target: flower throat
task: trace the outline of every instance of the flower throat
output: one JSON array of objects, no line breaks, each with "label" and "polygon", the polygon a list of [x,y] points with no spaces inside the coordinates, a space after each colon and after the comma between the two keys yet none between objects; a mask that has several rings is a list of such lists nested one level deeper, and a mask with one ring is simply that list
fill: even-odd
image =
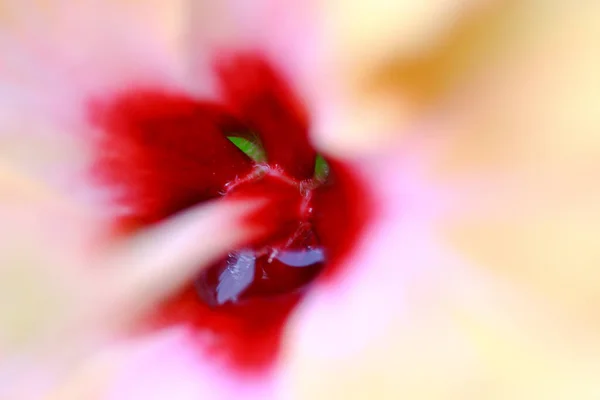
[{"label": "flower throat", "polygon": [[316,282],[325,282],[340,271],[369,218],[372,207],[359,177],[347,163],[319,156],[309,142],[309,117],[286,81],[264,58],[255,54],[242,54],[221,60],[216,64],[215,73],[221,88],[221,102],[202,100],[185,93],[175,93],[160,89],[133,89],[91,102],[91,117],[102,133],[96,147],[97,155],[93,175],[102,185],[119,189],[114,201],[127,211],[114,221],[121,229],[136,230],[169,217],[187,208],[209,200],[250,199],[260,198],[268,200],[267,205],[252,216],[252,223],[263,228],[265,234],[253,242],[232,251],[222,260],[205,270],[181,292],[160,306],[149,321],[151,328],[185,323],[196,334],[199,352],[237,370],[256,371],[272,366],[277,356],[285,322],[293,309]]}]

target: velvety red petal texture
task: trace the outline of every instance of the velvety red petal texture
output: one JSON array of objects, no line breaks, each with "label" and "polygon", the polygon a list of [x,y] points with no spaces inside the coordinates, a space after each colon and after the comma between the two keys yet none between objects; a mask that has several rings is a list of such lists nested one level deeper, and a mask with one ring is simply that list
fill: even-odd
[{"label": "velvety red petal texture", "polygon": [[195,204],[218,196],[226,183],[249,172],[253,165],[250,159],[226,138],[225,131],[241,131],[245,129],[221,107],[214,104],[199,101],[180,95],[148,91],[128,93],[111,102],[94,106],[94,119],[104,131],[99,143],[98,175],[101,180],[117,189],[120,204],[130,208],[131,222],[135,226],[155,222]]},{"label": "velvety red petal texture", "polygon": [[[295,199],[299,198],[298,189],[276,181],[254,182],[239,188],[238,196],[266,196],[273,202],[252,216],[252,224],[264,224],[265,232],[276,232],[249,247],[261,249],[266,245],[287,250],[311,246],[325,249],[326,258],[324,262],[306,263],[303,268],[291,267],[277,260],[267,262],[268,254],[257,257],[255,274],[269,274],[269,279],[254,278],[251,285],[247,287],[235,301],[216,304],[215,298],[220,276],[227,266],[224,261],[213,266],[183,293],[165,304],[159,313],[159,324],[185,323],[195,327],[197,331],[202,333],[199,337],[199,349],[239,371],[248,372],[257,372],[271,366],[278,356],[284,325],[287,318],[315,278],[331,278],[342,270],[344,258],[349,255],[353,246],[367,223],[371,213],[371,204],[360,181],[341,163],[334,161],[331,165],[331,180],[323,186],[313,190],[309,206],[313,210],[305,214],[299,210]],[[289,235],[293,228],[305,223],[308,228],[299,236]],[[289,245],[283,246],[282,239],[295,237]],[[211,298],[199,302],[200,293]]]},{"label": "velvety red petal texture", "polygon": [[324,272],[324,276],[331,276],[343,262],[345,257],[349,256],[353,247],[369,220],[373,217],[374,209],[374,204],[359,177],[355,176],[350,167],[339,161],[329,159],[330,172],[327,182],[314,190],[312,201],[314,212],[312,220],[315,232],[323,246],[327,249],[328,259],[328,265]]},{"label": "velvety red petal texture", "polygon": [[[276,359],[286,318],[301,299],[317,276],[330,276],[339,269],[368,220],[372,208],[360,181],[341,161],[329,160],[330,170],[328,179],[314,179],[316,153],[308,139],[308,117],[285,81],[260,55],[241,55],[219,63],[216,71],[222,86],[224,96],[223,105],[197,100],[185,95],[145,90],[133,90],[107,101],[92,103],[92,118],[102,132],[98,141],[95,177],[117,195],[114,201],[126,211],[116,222],[122,228],[139,228],[163,219],[198,203],[219,197],[226,201],[243,198],[268,200],[264,206],[243,221],[261,229],[262,235],[239,249],[233,249],[228,256],[203,272],[180,293],[159,306],[148,324],[152,327],[181,323],[193,327],[198,334],[198,350],[239,371],[256,372],[273,365]],[[266,153],[268,164],[256,164],[228,140],[227,136],[258,137]]]},{"label": "velvety red petal texture", "polygon": [[226,102],[253,131],[258,132],[270,164],[280,166],[290,175],[298,179],[310,179],[314,171],[316,153],[309,141],[309,124],[306,112],[287,84],[264,59],[253,55],[241,55],[221,60],[217,65],[221,85]]},{"label": "velvety red petal texture", "polygon": [[201,301],[194,286],[189,286],[186,290],[165,305],[157,314],[154,321],[159,326],[169,325],[175,323],[184,323],[198,331],[198,345],[196,350],[204,354],[217,363],[233,369],[232,371],[246,374],[251,373],[260,373],[271,366],[276,359],[281,343],[283,327],[290,313],[304,295],[300,291],[275,298],[265,297],[257,297],[247,302],[225,304],[219,307],[212,307]]},{"label": "velvety red petal texture", "polygon": [[[227,267],[227,263],[222,261],[209,268],[180,295],[167,302],[159,312],[158,323],[162,325],[177,323],[189,324],[201,332],[199,349],[215,357],[220,361],[246,372],[260,370],[271,365],[277,355],[286,318],[303,295],[303,291],[297,290],[312,280],[322,268],[322,264],[309,268],[288,268],[276,260],[268,263],[269,253],[256,254],[256,274],[268,273],[271,279],[254,279],[252,284],[242,292],[234,302],[219,303],[217,299],[220,276]],[[269,200],[266,206],[253,213],[247,222],[261,229],[265,233],[247,247],[259,249],[278,247],[291,247],[313,238],[298,237],[290,246],[285,245],[302,226],[307,214],[302,206],[303,198],[296,183],[277,176],[267,175],[240,182],[235,182],[225,198],[242,199],[265,198]]]},{"label": "velvety red petal texture", "polygon": [[250,200],[259,199],[267,200],[265,207],[259,208],[257,212],[250,214],[244,222],[248,225],[257,227],[263,233],[253,245],[258,245],[263,242],[273,243],[285,240],[296,230],[302,218],[301,204],[302,200],[297,186],[284,181],[276,177],[268,175],[257,179],[240,183],[228,191],[227,199],[246,199]]}]

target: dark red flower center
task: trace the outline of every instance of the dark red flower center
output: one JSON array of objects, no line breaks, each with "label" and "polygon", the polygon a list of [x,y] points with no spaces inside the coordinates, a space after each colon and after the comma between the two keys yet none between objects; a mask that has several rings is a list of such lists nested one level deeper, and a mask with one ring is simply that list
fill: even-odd
[{"label": "dark red flower center", "polygon": [[265,210],[272,213],[276,212],[285,216],[284,221],[279,218],[280,225],[273,229],[266,241],[253,243],[251,247],[237,250],[229,254],[227,259],[202,274],[196,283],[198,294],[208,305],[219,306],[229,302],[235,303],[261,296],[269,296],[284,295],[300,289],[312,281],[322,269],[325,259],[325,249],[321,246],[313,229],[312,222],[313,207],[312,200],[313,191],[323,183],[316,179],[298,180],[289,176],[283,171],[265,164],[258,164],[247,176],[227,184],[225,197],[248,196],[267,196],[272,200]]},{"label": "dark red flower center", "polygon": [[253,217],[253,222],[263,225],[265,234],[242,248],[231,251],[227,257],[206,270],[180,294],[164,304],[153,317],[153,324],[185,323],[197,329],[200,350],[231,366],[255,368],[269,366],[277,354],[284,322],[291,311],[317,277],[331,276],[351,249],[366,221],[370,209],[361,186],[349,167],[336,160],[319,158],[308,140],[309,123],[305,112],[287,84],[263,58],[255,56],[238,56],[218,65],[216,70],[222,89],[222,100],[218,103],[199,100],[184,94],[174,94],[159,90],[130,90],[104,102],[93,102],[92,113],[94,121],[102,128],[95,171],[101,182],[113,189],[115,202],[124,210],[117,218],[120,227],[128,230],[140,228],[168,217],[190,206],[215,198],[267,198],[269,203]]}]

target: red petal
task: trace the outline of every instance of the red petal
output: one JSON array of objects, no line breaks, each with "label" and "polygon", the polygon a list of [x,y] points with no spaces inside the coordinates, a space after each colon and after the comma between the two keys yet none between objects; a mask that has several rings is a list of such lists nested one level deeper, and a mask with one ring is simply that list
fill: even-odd
[{"label": "red petal", "polygon": [[[99,143],[97,171],[104,182],[121,190],[121,204],[128,207],[136,227],[157,221],[193,204],[218,196],[225,188],[231,197],[265,197],[271,202],[247,221],[264,229],[265,236],[248,245],[281,247],[290,237],[299,223],[311,227],[316,237],[304,243],[293,242],[289,249],[306,250],[320,244],[327,258],[324,264],[313,254],[281,254],[276,262],[266,263],[261,258],[256,265],[271,278],[253,286],[243,301],[212,307],[200,299],[198,289],[192,284],[182,293],[161,306],[152,320],[159,323],[186,322],[195,326],[203,343],[198,350],[214,355],[215,361],[260,372],[261,368],[271,366],[277,355],[286,318],[301,299],[305,288],[321,269],[328,275],[339,267],[343,258],[349,254],[372,209],[361,188],[361,182],[341,163],[330,160],[330,178],[326,184],[312,191],[312,200],[306,197],[298,180],[313,177],[315,156],[308,139],[308,122],[287,86],[260,57],[235,58],[221,73],[226,97],[241,119],[234,118],[218,105],[200,102],[185,96],[146,91],[129,93],[104,106],[94,108],[93,116],[104,132]],[[251,172],[253,162],[225,138],[226,133],[246,137],[249,128],[260,135],[271,165],[278,164],[286,173],[276,170],[278,178],[269,177],[246,184],[242,178]],[[305,270],[289,270],[300,267]]]},{"label": "red petal", "polygon": [[[183,293],[170,301],[160,310],[157,323],[161,325],[184,322],[190,324],[202,333],[198,350],[214,357],[213,359],[243,372],[261,372],[272,365],[278,354],[283,331],[287,317],[306,292],[307,286],[322,270],[326,277],[341,270],[345,257],[351,255],[351,251],[373,210],[360,181],[348,167],[338,162],[328,160],[331,168],[330,179],[325,185],[314,190],[312,200],[312,226],[317,237],[302,237],[292,243],[291,248],[319,245],[323,247],[327,258],[324,265],[317,261],[314,265],[308,262],[305,268],[291,267],[279,262],[266,263],[263,257],[257,258],[255,274],[251,285],[241,293],[238,301],[215,305],[215,301],[202,301],[217,284],[219,275],[223,270],[222,262],[205,271],[205,275]],[[241,185],[236,196],[268,196],[272,201],[273,206],[264,208],[252,218],[251,224],[262,224],[271,233],[277,225],[288,237],[290,233],[284,221],[303,220],[302,212],[298,220],[298,193],[290,186],[274,179],[267,179]],[[260,275],[265,269],[271,279],[263,280]],[[280,243],[281,237],[272,236],[268,239]]]},{"label": "red petal", "polygon": [[349,256],[353,247],[374,211],[372,200],[368,196],[359,178],[353,173],[349,167],[337,161],[327,159],[330,169],[328,181],[313,192],[313,205],[314,209],[313,222],[314,229],[321,244],[327,251],[328,260],[324,273],[330,275],[334,273],[345,257]]},{"label": "red petal", "polygon": [[216,105],[197,101],[182,95],[148,91],[128,93],[107,106],[94,108],[94,116],[104,132],[99,144],[99,154],[96,170],[103,181],[122,190],[119,194],[120,204],[131,208],[130,217],[134,219],[136,225],[151,223],[197,203],[218,196],[226,183],[248,172],[253,165],[250,159],[226,138],[224,130],[240,130],[239,124]]},{"label": "red petal", "polygon": [[244,222],[249,226],[257,228],[261,233],[252,245],[259,246],[266,242],[274,242],[287,239],[296,229],[302,217],[301,207],[302,199],[298,188],[276,177],[266,176],[257,180],[241,183],[227,194],[227,198],[231,199],[248,200],[260,199],[267,200],[267,204],[248,216]]},{"label": "red petal", "polygon": [[275,298],[255,298],[243,303],[227,304],[214,309],[199,299],[195,288],[191,285],[186,291],[163,306],[153,322],[159,326],[170,325],[174,323],[184,323],[195,328],[200,334],[197,350],[211,357],[216,362],[222,363],[226,367],[233,367],[234,371],[260,373],[272,366],[278,354],[283,333],[283,328],[287,318],[302,296],[302,293],[292,293]]},{"label": "red petal", "polygon": [[258,56],[247,55],[236,57],[218,65],[218,72],[225,99],[232,108],[236,110],[242,120],[260,136],[270,164],[280,166],[289,174],[298,179],[305,179],[313,177],[316,153],[310,143],[308,133],[308,119],[304,110],[288,85],[268,63]]},{"label": "red petal", "polygon": [[[260,371],[271,366],[278,353],[284,325],[287,317],[301,297],[301,293],[290,292],[285,285],[295,288],[299,286],[298,281],[288,282],[279,280],[267,288],[270,294],[280,294],[276,297],[267,297],[251,296],[235,303],[228,302],[215,306],[216,290],[225,260],[223,260],[203,272],[196,283],[181,294],[173,298],[160,309],[155,323],[159,325],[177,323],[187,323],[202,333],[201,338],[210,338],[199,343],[198,350],[213,356],[217,362],[223,362],[225,366],[240,369],[246,372]],[[269,202],[249,219],[248,223],[263,228],[265,235],[259,239],[259,248],[266,243],[278,244],[287,239],[297,228],[300,222],[302,196],[296,186],[277,177],[266,176],[255,180],[241,183],[231,189],[226,198],[240,199],[267,198]],[[303,275],[299,277],[307,281],[309,277]],[[291,279],[297,276],[285,276]],[[264,288],[254,288],[259,291]]]}]

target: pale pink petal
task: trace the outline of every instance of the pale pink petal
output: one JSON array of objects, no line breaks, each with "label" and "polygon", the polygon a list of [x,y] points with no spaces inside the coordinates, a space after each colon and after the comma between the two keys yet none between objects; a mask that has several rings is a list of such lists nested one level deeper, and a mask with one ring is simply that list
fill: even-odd
[{"label": "pale pink petal", "polygon": [[354,258],[355,268],[336,286],[318,289],[298,314],[291,328],[285,378],[298,398],[474,398],[596,398],[600,388],[594,372],[599,368],[600,333],[598,321],[598,184],[598,75],[599,57],[593,42],[598,35],[599,5],[573,6],[564,3],[520,2],[501,29],[502,46],[493,49],[494,57],[449,95],[424,126],[412,132],[396,156],[404,159],[401,163],[374,166],[369,178],[391,212],[368,233],[362,251]]},{"label": "pale pink petal", "polygon": [[169,88],[186,88],[190,81],[187,74],[187,43],[182,33],[186,28],[184,21],[186,1],[112,1],[86,0],[76,3],[60,0],[44,2],[29,0],[5,0],[1,2],[0,51],[3,55],[0,65],[0,138],[1,147],[0,157],[36,177],[81,197],[87,201],[98,196],[86,182],[90,159],[89,137],[94,132],[89,123],[89,108],[91,99],[133,86],[151,84]]},{"label": "pale pink petal", "polygon": [[[428,175],[426,164],[431,153],[414,146],[405,161],[370,160],[363,170],[371,172],[370,179],[384,207],[382,216],[367,232],[348,268],[348,273],[335,283],[318,286],[299,310],[289,327],[286,354],[280,375],[284,385],[293,398],[363,398],[369,396],[380,398],[478,398],[499,395],[512,398],[528,395],[562,398],[561,394],[571,392],[589,396],[598,391],[592,376],[598,365],[598,341],[590,322],[554,305],[553,301],[528,290],[503,274],[502,268],[487,269],[485,264],[473,264],[470,253],[459,252],[447,240],[444,227],[449,205],[455,200],[450,192],[441,189]],[[514,264],[504,264],[508,269],[526,263],[526,259]],[[500,240],[498,246],[511,242]]]},{"label": "pale pink petal", "polygon": [[190,349],[194,348],[196,338],[186,329],[174,327],[140,340],[135,352],[122,366],[122,370],[113,383],[108,399],[117,400],[134,398],[192,400],[200,398],[221,400],[242,398],[255,399],[273,398],[273,382],[267,377],[242,378],[232,379],[229,371],[213,368],[210,364],[201,359]]},{"label": "pale pink petal", "polygon": [[181,214],[108,249],[104,240],[100,240],[102,224],[81,204],[3,167],[0,171],[0,292],[0,377],[0,395],[21,398],[28,393],[35,397],[54,387],[81,360],[110,343],[117,337],[129,334],[129,329],[157,303],[177,290],[204,266],[208,264],[254,234],[255,230],[240,225],[240,220],[258,204],[240,204],[232,203],[206,204]]}]

